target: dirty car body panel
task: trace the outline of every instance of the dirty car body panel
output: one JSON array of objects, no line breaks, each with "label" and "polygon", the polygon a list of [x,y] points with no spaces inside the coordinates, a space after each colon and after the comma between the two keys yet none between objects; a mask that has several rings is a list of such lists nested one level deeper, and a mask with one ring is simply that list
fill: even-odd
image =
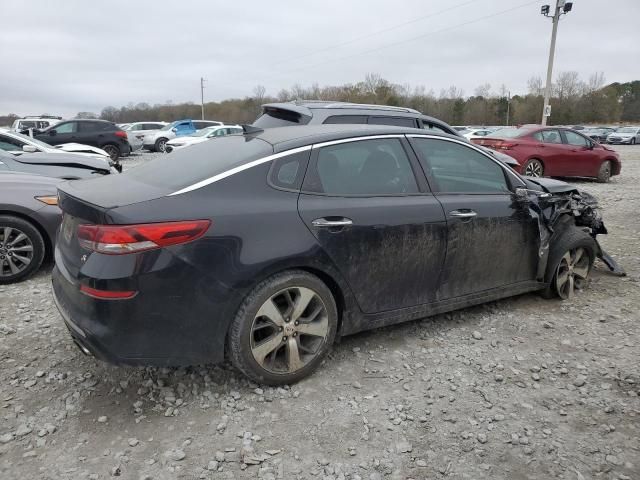
[{"label": "dirty car body panel", "polygon": [[[54,297],[74,340],[88,353],[117,364],[182,365],[217,362],[224,358],[228,326],[244,299],[258,284],[276,273],[296,269],[314,274],[330,288],[340,311],[339,333],[343,335],[544,288],[548,281],[538,273],[546,258],[542,253],[551,235],[540,233],[539,228],[553,230],[555,208],[542,206],[540,200],[554,197],[542,185],[529,183],[483,150],[449,134],[426,134],[424,130],[383,126],[326,125],[267,129],[198,144],[119,175],[65,184],[58,190],[64,217],[57,244],[53,280]],[[200,221],[206,225],[194,240],[129,253],[111,254],[80,240],[78,232],[84,228],[146,228],[150,223]],[[448,175],[426,149],[414,146],[421,138],[461,147],[492,171],[484,178],[472,169],[469,179],[478,178],[483,192],[446,192]],[[133,243],[148,239],[135,231]],[[126,294],[116,299],[103,296]],[[499,183],[501,190],[491,191]]]}]

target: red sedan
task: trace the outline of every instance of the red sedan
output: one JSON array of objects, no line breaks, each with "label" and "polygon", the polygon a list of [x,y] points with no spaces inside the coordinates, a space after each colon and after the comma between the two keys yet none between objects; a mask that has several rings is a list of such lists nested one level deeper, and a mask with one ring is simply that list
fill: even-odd
[{"label": "red sedan", "polygon": [[485,137],[472,140],[474,143],[503,152],[516,159],[521,165],[516,169],[523,175],[538,177],[544,176],[573,177],[592,177],[603,183],[608,182],[611,176],[620,174],[621,168],[621,163],[617,152],[606,146],[598,143],[576,131],[567,128],[553,127],[544,127],[537,125],[526,126],[500,129]]}]

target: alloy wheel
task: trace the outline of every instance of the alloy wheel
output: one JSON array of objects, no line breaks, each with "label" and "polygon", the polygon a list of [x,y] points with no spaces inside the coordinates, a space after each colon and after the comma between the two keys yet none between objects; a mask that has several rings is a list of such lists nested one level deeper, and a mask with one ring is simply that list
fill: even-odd
[{"label": "alloy wheel", "polygon": [[525,174],[526,176],[537,177],[541,177],[543,173],[543,167],[542,165],[539,161],[535,160],[531,160],[527,165],[525,169]]},{"label": "alloy wheel", "polygon": [[22,231],[14,227],[5,226],[0,231],[0,277],[7,277],[16,275],[25,270],[29,265],[33,259],[34,249],[31,239]]},{"label": "alloy wheel", "polygon": [[119,152],[118,148],[112,145],[107,145],[103,147],[103,149],[109,156],[112,161],[113,161],[117,160],[119,156]]},{"label": "alloy wheel", "polygon": [[160,140],[157,145],[158,147],[158,151],[162,153],[165,153],[166,145],[166,140]]},{"label": "alloy wheel", "polygon": [[289,374],[301,370],[319,354],[329,333],[329,320],[326,306],[318,294],[307,287],[289,287],[271,296],[260,308],[254,318],[251,329],[251,352],[255,361],[264,369],[274,374]]},{"label": "alloy wheel", "polygon": [[586,283],[590,265],[590,260],[588,252],[584,248],[580,247],[568,251],[562,258],[557,268],[556,275],[556,290],[559,296],[563,299],[570,299],[575,295],[575,290],[583,288]]}]

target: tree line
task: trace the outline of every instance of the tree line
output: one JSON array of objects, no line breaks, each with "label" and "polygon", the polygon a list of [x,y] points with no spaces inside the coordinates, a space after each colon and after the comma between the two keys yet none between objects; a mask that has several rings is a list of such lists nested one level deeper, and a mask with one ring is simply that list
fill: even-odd
[{"label": "tree line", "polygon": [[[437,93],[422,86],[393,84],[376,74],[368,74],[363,81],[339,86],[320,86],[316,84],[306,88],[298,85],[280,91],[275,95],[267,95],[265,88],[261,86],[255,87],[251,95],[244,98],[205,103],[205,118],[230,123],[251,123],[260,113],[262,103],[283,102],[304,99],[326,100],[410,107],[454,125],[514,125],[540,122],[543,103],[544,86],[541,77],[531,77],[528,82],[528,92],[511,95],[505,84],[494,90],[490,84],[479,85],[470,96],[454,85]],[[552,113],[548,123],[555,125],[640,123],[640,80],[624,83],[606,84],[603,73],[595,73],[586,80],[582,80],[576,71],[560,72],[553,84],[551,97]],[[118,108],[111,106],[105,107],[99,114],[91,112],[79,112],[75,118],[98,118],[119,123],[127,123],[137,121],[172,121],[185,118],[201,119],[201,106],[192,102],[176,104],[169,101],[163,104],[132,103]],[[0,116],[0,124],[10,124],[18,115]]]}]

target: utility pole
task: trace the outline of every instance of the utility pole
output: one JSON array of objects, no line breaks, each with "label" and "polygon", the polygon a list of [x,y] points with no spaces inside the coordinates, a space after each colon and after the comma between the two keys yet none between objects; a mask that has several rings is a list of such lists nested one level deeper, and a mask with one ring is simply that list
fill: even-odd
[{"label": "utility pole", "polygon": [[507,98],[507,102],[506,121],[506,126],[509,126],[510,124],[510,91],[508,91]]},{"label": "utility pole", "polygon": [[541,14],[552,19],[552,34],[549,54],[546,83],[544,98],[544,103],[541,123],[544,127],[547,123],[547,119],[551,113],[551,108],[549,104],[552,82],[552,74],[558,25],[561,15],[571,12],[573,3],[565,0],[556,0],[556,5],[553,15],[550,15],[550,5],[545,5],[541,7]]},{"label": "utility pole", "polygon": [[204,84],[205,80],[202,76],[201,78],[201,103],[201,110],[202,120],[206,119],[205,118],[204,109]]}]

